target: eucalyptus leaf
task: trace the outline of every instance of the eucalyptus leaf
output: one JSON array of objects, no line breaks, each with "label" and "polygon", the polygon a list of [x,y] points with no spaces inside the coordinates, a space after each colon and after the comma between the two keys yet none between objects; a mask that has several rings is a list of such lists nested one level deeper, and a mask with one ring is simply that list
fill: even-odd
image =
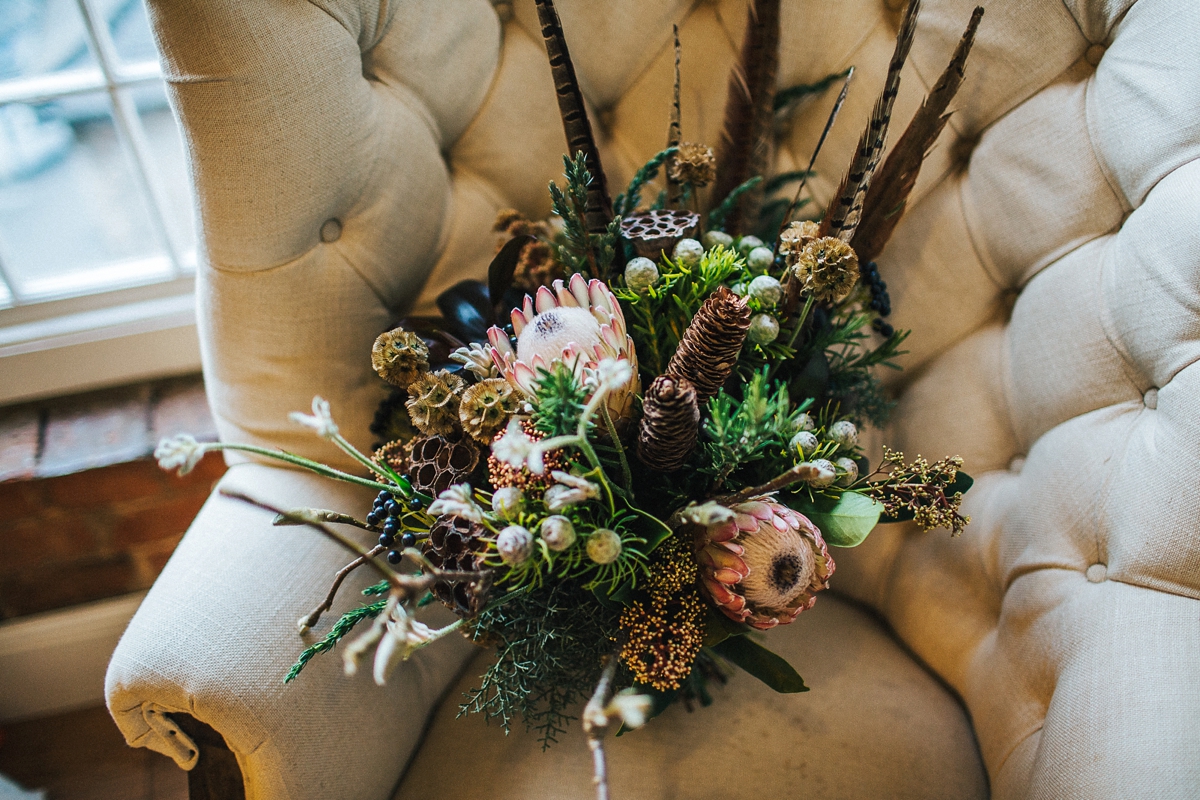
[{"label": "eucalyptus leaf", "polygon": [[846,491],[833,503],[819,503],[800,510],[820,529],[827,544],[839,547],[855,547],[863,541],[879,521],[883,510],[883,505],[870,497],[853,491]]},{"label": "eucalyptus leaf", "polygon": [[793,693],[809,691],[801,677],[787,661],[746,636],[736,636],[727,639],[713,647],[713,651],[761,681],[777,692],[784,693]]}]

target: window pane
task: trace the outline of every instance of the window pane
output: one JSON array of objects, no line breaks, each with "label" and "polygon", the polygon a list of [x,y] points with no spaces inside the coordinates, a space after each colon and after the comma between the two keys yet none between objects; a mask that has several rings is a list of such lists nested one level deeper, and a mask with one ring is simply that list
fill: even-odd
[{"label": "window pane", "polygon": [[[97,68],[97,63],[88,43],[86,31],[76,0],[0,0],[0,80],[36,76],[67,70]],[[115,5],[111,0],[100,4],[106,6]]]},{"label": "window pane", "polygon": [[150,218],[146,204],[117,135],[106,97],[89,96],[36,106],[13,104],[0,107],[0,152],[37,148],[51,150],[53,158],[43,159],[40,166],[0,176],[0,254],[20,296],[31,300],[93,291],[170,277],[170,263]]},{"label": "window pane", "polygon": [[95,0],[95,8],[105,16],[117,54],[122,63],[127,64],[150,61],[158,62],[158,55],[147,17],[144,0]]},{"label": "window pane", "polygon": [[154,167],[159,176],[164,194],[162,211],[166,222],[178,247],[185,266],[194,266],[196,242],[192,194],[182,140],[175,118],[168,104],[164,83],[157,83],[126,90],[132,94],[142,122]]}]

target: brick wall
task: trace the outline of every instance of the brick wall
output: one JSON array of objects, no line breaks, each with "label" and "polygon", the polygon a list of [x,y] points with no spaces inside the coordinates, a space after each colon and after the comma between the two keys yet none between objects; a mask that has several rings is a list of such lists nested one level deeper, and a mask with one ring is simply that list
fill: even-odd
[{"label": "brick wall", "polygon": [[209,454],[191,474],[182,478],[161,471],[149,456],[159,438],[184,431],[206,440],[216,436],[199,377],[153,383],[0,410],[0,620],[122,594],[150,587],[225,468],[219,454]]}]

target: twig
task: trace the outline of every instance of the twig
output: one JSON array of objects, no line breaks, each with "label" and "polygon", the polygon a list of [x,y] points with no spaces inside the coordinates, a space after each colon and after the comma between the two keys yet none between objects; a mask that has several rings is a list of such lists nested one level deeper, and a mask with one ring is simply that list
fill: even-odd
[{"label": "twig", "polygon": [[618,659],[610,656],[594,692],[582,714],[582,728],[588,740],[588,746],[592,753],[594,773],[593,782],[596,786],[597,800],[609,800],[605,754],[603,747],[603,740],[610,723],[606,709]]},{"label": "twig", "polygon": [[759,486],[746,488],[732,494],[713,498],[714,501],[722,505],[728,505],[743,502],[755,497],[771,494],[797,482],[812,480],[820,475],[820,469],[810,463],[805,462],[798,464],[766,483]]},{"label": "twig", "polygon": [[377,545],[364,556],[360,556],[339,570],[324,600],[305,617],[298,621],[298,625],[301,635],[307,633],[319,620],[323,613],[331,608],[337,593],[345,578],[353,571],[371,559],[376,557],[385,550],[384,545]]}]

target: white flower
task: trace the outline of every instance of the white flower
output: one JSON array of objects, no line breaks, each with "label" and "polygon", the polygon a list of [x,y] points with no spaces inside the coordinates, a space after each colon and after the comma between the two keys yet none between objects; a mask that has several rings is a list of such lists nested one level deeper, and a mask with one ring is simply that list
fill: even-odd
[{"label": "white flower", "polygon": [[183,476],[191,472],[205,454],[206,447],[189,434],[180,434],[173,437],[161,439],[153,454],[161,469],[168,471],[177,468],[177,475]]},{"label": "white flower", "polygon": [[509,422],[504,435],[492,444],[492,454],[500,461],[516,469],[524,468],[529,457],[534,448],[534,441],[522,430],[519,419],[513,418]]},{"label": "white flower", "polygon": [[396,617],[386,623],[386,630],[377,648],[373,668],[373,677],[376,684],[381,686],[385,685],[387,677],[397,660],[405,660],[414,652],[430,640],[433,632],[427,625],[404,614]]},{"label": "white flower", "polygon": [[300,412],[291,412],[288,417],[295,422],[313,430],[321,437],[327,439],[332,439],[338,435],[339,431],[331,416],[329,402],[318,396],[314,396],[312,403],[313,415],[307,415]]},{"label": "white flower", "polygon": [[681,521],[685,523],[702,525],[707,527],[721,524],[735,519],[735,513],[725,506],[711,500],[699,505],[692,502],[679,513]]},{"label": "white flower", "polygon": [[558,483],[548,488],[544,495],[544,501],[548,509],[552,512],[558,512],[570,506],[581,503],[599,496],[600,489],[598,485],[587,480],[561,471],[554,471],[550,474]]},{"label": "white flower", "polygon": [[499,532],[496,541],[496,546],[505,564],[518,565],[525,562],[531,556],[533,549],[533,536],[529,530],[519,525],[510,525]]},{"label": "white flower", "polygon": [[621,539],[615,531],[605,528],[601,528],[592,532],[588,537],[586,547],[588,555],[596,564],[608,564],[616,561],[623,549]]},{"label": "white flower", "polygon": [[483,519],[483,510],[473,499],[471,486],[466,483],[452,485],[442,492],[434,502],[428,507],[428,513],[433,516],[448,515],[456,516],[477,523],[481,523]]},{"label": "white flower", "polygon": [[566,516],[554,515],[546,518],[541,524],[540,531],[541,537],[549,549],[556,552],[560,552],[569,548],[576,540],[576,533],[572,522]]},{"label": "white flower", "polygon": [[608,718],[618,717],[626,728],[633,729],[640,727],[648,720],[653,704],[651,696],[639,693],[633,686],[616,693],[604,711]]},{"label": "white flower", "polygon": [[479,343],[472,343],[467,346],[458,348],[448,356],[450,360],[463,365],[466,369],[481,379],[498,377],[500,373],[493,361],[489,350]]},{"label": "white flower", "polygon": [[605,358],[597,364],[591,377],[593,385],[606,391],[615,391],[624,387],[630,380],[632,376],[632,368],[627,360],[621,359]]},{"label": "white flower", "polygon": [[524,495],[520,488],[513,486],[498,488],[494,493],[492,499],[492,510],[503,519],[512,520],[516,519],[524,507]]}]

